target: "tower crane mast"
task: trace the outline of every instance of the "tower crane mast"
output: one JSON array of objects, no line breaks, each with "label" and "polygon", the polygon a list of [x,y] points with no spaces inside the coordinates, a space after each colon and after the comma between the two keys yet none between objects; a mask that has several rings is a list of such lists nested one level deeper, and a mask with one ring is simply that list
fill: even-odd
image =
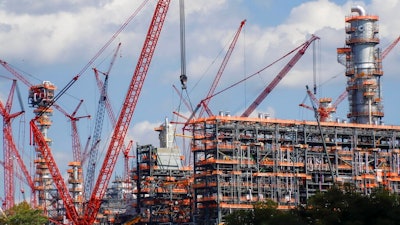
[{"label": "tower crane mast", "polygon": [[244,117],[248,117],[265,98],[276,86],[298,61],[304,54],[307,49],[311,44],[311,43],[316,40],[320,38],[312,34],[312,37],[307,41],[300,46],[302,46],[296,54],[285,66],[279,73],[263,91],[255,100],[245,111],[241,116]]},{"label": "tower crane mast", "polygon": [[[241,21],[240,25],[233,39],[225,56],[216,75],[211,87],[206,97],[206,99],[203,104],[207,105],[208,106],[209,101],[211,100],[210,96],[212,96],[218,84],[223,72],[225,69],[228,62],[233,51],[237,41],[240,33],[242,29],[245,24],[246,20],[242,20],[244,21]],[[210,112],[207,107],[204,107],[203,107],[199,113],[199,117],[201,117],[204,112],[204,110],[206,110],[210,117]]]},{"label": "tower crane mast", "polygon": [[125,181],[129,183],[130,182],[129,169],[129,158],[133,156],[129,156],[129,153],[132,147],[133,143],[132,139],[124,150],[123,155],[124,153],[124,172],[123,176]]},{"label": "tower crane mast", "polygon": [[46,163],[53,178],[53,181],[58,191],[59,196],[63,201],[68,220],[69,219],[75,224],[79,224],[78,222],[79,216],[74,204],[74,202],[64,181],[61,173],[57,165],[49,147],[43,135],[38,127],[35,123],[35,119],[30,121],[31,134],[33,137],[34,144],[38,146],[38,150],[41,154]]},{"label": "tower crane mast", "polygon": [[92,224],[100,207],[102,199],[104,196],[118,156],[123,144],[131,120],[146,76],[150,65],[151,60],[163,26],[170,2],[170,0],[159,0],[156,7],[149,29],[147,33],[141,53],[127,93],[119,116],[102,166],[95,186],[85,212],[84,224]]},{"label": "tower crane mast", "polygon": [[12,137],[12,133],[10,130],[6,130],[4,133],[6,139],[10,140],[9,141],[10,146],[11,150],[15,157],[19,166],[23,173],[27,183],[31,189],[31,194],[32,194],[31,198],[31,202],[33,205],[34,206],[36,205],[35,192],[35,185],[31,175],[30,174],[28,170],[28,169],[23,161],[22,156],[20,155],[18,150]]},{"label": "tower crane mast", "polygon": [[[45,138],[36,124],[35,125],[36,118],[30,121],[30,125],[34,143],[45,161],[48,167],[54,183],[63,202],[68,219],[74,224],[79,225],[88,225],[93,223],[99,209],[113,171],[115,166],[116,161],[120,151],[136,106],[151,60],[163,26],[170,2],[170,0],[158,0],[158,1],[143,47],[124,102],[119,116],[108,148],[95,186],[92,192],[91,197],[85,209],[82,217],[80,217],[76,209],[72,198],[59,170],[57,165]],[[60,98],[82,74],[86,70],[86,66],[82,71],[69,82],[54,98],[50,106]],[[91,64],[99,55],[98,53],[89,63]],[[103,46],[100,52],[104,50]],[[116,35],[111,38],[114,39]]]},{"label": "tower crane mast", "polygon": [[[110,64],[108,70],[105,74],[104,82],[102,85],[98,78],[98,82],[99,88],[101,84],[100,93],[100,96],[97,110],[94,130],[92,142],[89,152],[89,158],[87,167],[86,180],[85,178],[84,188],[85,198],[89,199],[93,187],[96,167],[97,155],[99,147],[99,142],[100,142],[103,124],[104,119],[105,109],[108,108],[110,113],[111,108],[107,106],[108,98],[107,93],[109,74],[113,66],[121,45],[120,42],[114,54]],[[99,72],[95,67],[94,70],[96,78],[99,77]]]},{"label": "tower crane mast", "polygon": [[83,100],[80,100],[80,101],[75,109],[72,114],[69,114],[62,108],[57,104],[52,105],[61,112],[68,118],[70,119],[71,125],[72,146],[73,154],[73,160],[77,162],[81,162],[82,159],[81,144],[78,132],[77,125],[77,121],[84,118],[90,118],[90,115],[81,116],[75,117],[76,114],[83,102]]},{"label": "tower crane mast", "polygon": [[[13,170],[14,172],[13,159],[13,152],[14,152],[19,153],[12,147],[15,147],[13,139],[11,134],[12,132],[11,120],[24,113],[23,111],[11,114],[10,113],[12,107],[12,103],[15,89],[16,89],[16,80],[13,80],[12,86],[7,100],[5,106],[0,100],[0,115],[3,116],[3,146],[4,168],[4,180],[5,208],[8,209],[14,206],[14,177]],[[18,158],[19,155],[14,154],[14,156]]]}]

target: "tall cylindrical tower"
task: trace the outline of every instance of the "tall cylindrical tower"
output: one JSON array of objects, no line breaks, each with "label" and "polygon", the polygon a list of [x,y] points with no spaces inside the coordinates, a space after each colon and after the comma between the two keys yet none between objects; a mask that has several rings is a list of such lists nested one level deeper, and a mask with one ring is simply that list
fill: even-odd
[{"label": "tall cylindrical tower", "polygon": [[372,15],[367,15],[364,9],[360,6],[356,6],[351,9],[352,14],[345,18],[346,26],[346,48],[338,49],[338,53],[346,53],[345,61],[347,82],[347,86],[349,105],[349,112],[348,117],[352,123],[373,124],[381,124],[384,115],[383,110],[380,78],[383,74],[381,61],[380,50],[375,46],[379,44],[378,29],[378,16]]},{"label": "tall cylindrical tower", "polygon": [[[49,105],[53,99],[56,86],[48,81],[43,81],[43,83],[30,87],[28,99],[29,106],[35,108],[34,113],[37,117],[36,124],[42,133],[48,145],[51,146],[52,141],[47,134],[52,124],[51,118],[53,114],[53,109]],[[38,206],[43,209],[46,214],[54,219],[60,211],[58,208],[57,190],[55,188],[53,180],[45,160],[38,149],[36,149],[36,157],[35,162],[36,166],[35,187],[38,194]]]}]

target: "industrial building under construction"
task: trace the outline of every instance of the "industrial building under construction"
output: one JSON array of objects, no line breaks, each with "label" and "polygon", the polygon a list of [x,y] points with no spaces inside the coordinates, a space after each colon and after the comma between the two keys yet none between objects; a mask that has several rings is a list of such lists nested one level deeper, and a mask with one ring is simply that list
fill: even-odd
[{"label": "industrial building under construction", "polygon": [[[278,203],[278,208],[283,210],[306,204],[309,197],[320,191],[325,191],[334,185],[352,185],[359,193],[368,194],[375,188],[383,187],[394,193],[400,193],[400,126],[385,125],[381,120],[384,116],[381,85],[381,79],[383,75],[382,60],[400,39],[383,52],[377,47],[379,43],[378,16],[367,14],[364,8],[358,6],[351,9],[351,15],[345,18],[345,48],[337,48],[338,60],[345,67],[347,82],[346,92],[341,95],[340,100],[348,97],[349,107],[348,120],[335,120],[332,116],[339,101],[332,103],[330,97],[317,100],[310,90],[306,90],[313,104],[312,108],[302,104],[315,112],[315,120],[309,121],[276,119],[262,113],[257,116],[251,116],[255,109],[302,56],[310,44],[319,37],[313,36],[299,48],[298,53],[241,116],[234,116],[224,112],[206,117],[196,115],[197,109],[208,110],[205,103],[211,98],[212,92],[199,105],[184,125],[184,129],[190,132],[190,156],[186,157],[174,143],[176,128],[167,120],[154,131],[159,132],[160,146],[137,145],[133,168],[127,168],[123,177],[118,179],[108,188],[108,183],[120,149],[127,149],[124,154],[127,161],[130,147],[124,146],[124,140],[148,65],[139,63],[123,106],[122,112],[115,123],[115,130],[97,182],[85,192],[86,198],[82,193],[83,189],[82,154],[74,150],[74,162],[70,163],[68,189],[65,185],[50,150],[51,139],[47,135],[50,128],[55,86],[49,82],[38,85],[30,85],[30,103],[35,109],[36,120],[31,123],[37,153],[35,178],[31,180],[33,197],[38,196],[32,202],[43,209],[55,224],[197,224],[201,225],[222,224],[227,214],[239,209],[252,210],[255,203],[269,199]],[[168,0],[158,2],[153,21],[159,25],[150,28],[143,51],[150,55],[143,54],[139,60],[149,63],[169,4]],[[99,87],[104,98],[106,79]],[[107,103],[103,97],[102,108],[98,113],[103,114]],[[5,173],[6,180],[12,183],[9,173]],[[5,157],[17,150],[12,147]],[[12,192],[5,197],[11,202]],[[4,68],[9,65],[2,61]],[[186,80],[181,79],[183,87]]]}]

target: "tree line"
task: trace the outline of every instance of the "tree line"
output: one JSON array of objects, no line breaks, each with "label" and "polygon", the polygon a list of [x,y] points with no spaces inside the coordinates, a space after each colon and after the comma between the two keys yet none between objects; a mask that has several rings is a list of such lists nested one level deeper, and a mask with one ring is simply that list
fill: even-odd
[{"label": "tree line", "polygon": [[399,195],[390,193],[388,190],[381,188],[376,189],[367,195],[361,194],[350,188],[339,188],[334,186],[325,192],[319,192],[309,198],[307,204],[299,206],[290,210],[277,210],[278,204],[270,200],[256,203],[253,210],[238,210],[226,216],[226,225],[395,225],[400,224],[400,208]]}]

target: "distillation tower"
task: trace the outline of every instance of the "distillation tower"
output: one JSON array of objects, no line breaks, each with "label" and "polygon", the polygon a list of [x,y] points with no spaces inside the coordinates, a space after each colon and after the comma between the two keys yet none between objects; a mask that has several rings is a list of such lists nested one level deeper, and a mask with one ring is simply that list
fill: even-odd
[{"label": "distillation tower", "polygon": [[[29,90],[28,102],[30,107],[35,108],[34,113],[36,117],[36,124],[42,133],[48,145],[51,146],[52,140],[48,136],[48,131],[52,124],[51,118],[53,114],[53,109],[49,106],[54,97],[54,92],[57,87],[48,81],[43,81],[42,84],[31,86]],[[35,187],[38,194],[38,206],[44,210],[49,217],[57,219],[58,212],[60,208],[59,202],[57,199],[57,191],[54,186],[51,174],[47,165],[39,150],[36,148],[36,155],[35,164],[36,168],[35,177]]]},{"label": "distillation tower", "polygon": [[378,21],[378,16],[372,15],[367,15],[364,9],[360,6],[356,6],[351,9],[352,15],[345,18],[346,26],[346,47],[340,49],[339,53],[345,53],[346,57],[345,64],[346,68],[347,86],[349,105],[349,112],[348,117],[351,123],[372,124],[380,124],[384,115],[383,109],[380,78],[383,74],[380,51],[376,46],[380,41],[378,36],[379,32]]}]

